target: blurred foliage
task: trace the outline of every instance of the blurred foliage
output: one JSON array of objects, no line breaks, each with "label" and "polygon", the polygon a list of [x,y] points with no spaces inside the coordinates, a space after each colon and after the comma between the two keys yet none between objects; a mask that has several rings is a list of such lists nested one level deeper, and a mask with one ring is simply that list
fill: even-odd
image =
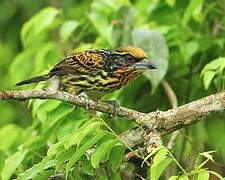
[{"label": "blurred foliage", "polygon": [[[102,0],[88,0],[84,1],[72,0],[61,1],[57,0],[41,1],[11,0],[13,1],[1,0],[0,5],[0,89],[15,89],[14,84],[19,81],[46,72],[66,54],[80,51],[90,48],[110,48],[128,45],[134,45],[143,48],[159,69],[153,72],[148,72],[121,90],[110,95],[106,98],[118,99],[121,105],[144,112],[149,112],[156,109],[163,110],[172,108],[160,83],[163,78],[167,79],[177,96],[179,105],[187,103],[198,98],[224,90],[225,84],[225,0],[185,0],[181,1],[171,0],[114,0],[110,1]],[[155,156],[147,157],[153,159],[153,164],[148,171],[138,170],[138,164],[132,163],[122,163],[124,153],[129,147],[122,143],[117,135],[135,126],[136,125],[121,118],[111,118],[107,115],[92,119],[83,109],[74,107],[66,103],[53,100],[33,100],[28,103],[16,102],[0,102],[1,115],[0,128],[0,169],[1,179],[6,180],[11,178],[26,179],[66,178],[71,179],[122,179],[130,178],[130,173],[134,179],[135,174],[143,173],[152,179],[162,178],[171,180],[180,179],[203,179],[222,178],[225,174],[225,119],[224,114],[212,117],[210,121],[205,121],[182,130],[171,153],[164,147],[158,148]],[[23,86],[27,89],[43,87],[43,84]],[[166,144],[170,137],[169,135],[163,139]],[[218,150],[213,152],[209,150]]]}]

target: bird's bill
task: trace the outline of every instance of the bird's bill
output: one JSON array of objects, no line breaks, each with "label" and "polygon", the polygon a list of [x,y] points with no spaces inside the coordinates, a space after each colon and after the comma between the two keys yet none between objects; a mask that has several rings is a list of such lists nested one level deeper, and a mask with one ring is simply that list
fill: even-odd
[{"label": "bird's bill", "polygon": [[146,59],[144,59],[138,62],[133,65],[135,69],[156,69],[158,68],[154,65],[156,64],[153,64],[150,60]]}]

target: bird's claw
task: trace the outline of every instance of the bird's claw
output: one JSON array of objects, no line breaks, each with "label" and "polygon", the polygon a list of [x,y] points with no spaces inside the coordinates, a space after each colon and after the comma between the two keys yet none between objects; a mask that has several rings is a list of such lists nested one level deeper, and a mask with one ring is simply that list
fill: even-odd
[{"label": "bird's claw", "polygon": [[88,95],[86,93],[82,92],[83,93],[78,94],[79,97],[85,101],[85,107],[86,111],[88,111],[90,106],[89,99]]},{"label": "bird's claw", "polygon": [[106,100],[102,102],[105,102],[114,106],[114,113],[109,115],[113,116],[117,116],[120,110],[120,105],[119,101],[115,100]]}]

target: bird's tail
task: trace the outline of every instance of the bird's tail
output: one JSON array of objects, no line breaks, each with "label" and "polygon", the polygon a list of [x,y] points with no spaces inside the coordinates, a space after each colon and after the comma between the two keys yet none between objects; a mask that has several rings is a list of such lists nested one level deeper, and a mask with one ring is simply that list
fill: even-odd
[{"label": "bird's tail", "polygon": [[22,81],[17,83],[16,86],[20,86],[21,85],[33,83],[43,81],[49,80],[48,79],[52,76],[48,75],[42,75],[44,76],[39,76],[35,77],[25,80]]}]

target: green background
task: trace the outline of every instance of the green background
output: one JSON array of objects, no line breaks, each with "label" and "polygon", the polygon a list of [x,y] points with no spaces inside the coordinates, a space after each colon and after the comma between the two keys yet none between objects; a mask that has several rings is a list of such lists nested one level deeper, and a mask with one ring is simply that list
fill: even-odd
[{"label": "green background", "polygon": [[[119,91],[109,95],[105,98],[120,100],[120,105],[143,112],[149,112],[157,109],[163,111],[171,108],[170,102],[160,82],[165,78],[173,89],[178,99],[178,105],[182,105],[202,97],[224,90],[225,86],[225,0],[184,0],[180,1],[172,0],[114,0],[110,1],[98,0],[87,0],[83,1],[73,0],[60,1],[56,0],[43,1],[13,0],[0,0],[0,89],[5,90],[28,89],[45,87],[43,83],[17,87],[13,86],[19,81],[34,76],[45,73],[65,55],[91,48],[103,48],[108,49],[120,46],[132,45],[140,47],[146,51],[158,68],[155,72],[148,72]],[[184,173],[175,163],[170,164],[167,170],[162,172],[170,162],[158,160],[155,164],[155,169],[147,168],[139,172],[131,161],[124,165],[126,170],[118,170],[124,153],[125,148],[101,119],[90,120],[89,115],[81,108],[74,109],[73,105],[51,100],[35,100],[27,102],[9,101],[0,102],[0,171],[2,180],[19,177],[22,179],[26,177],[43,179],[55,175],[73,179],[82,178],[126,178],[135,177],[134,172],[146,174],[153,179],[157,179],[160,175],[163,180],[173,175],[182,177]],[[225,168],[225,113],[211,117],[207,120],[181,130],[175,145],[171,151],[177,160],[188,173],[189,177],[208,179],[208,172],[205,168],[224,176]],[[115,133],[119,134],[137,125],[121,118],[111,118],[105,114],[101,117],[108,123]],[[213,154],[214,161],[208,161],[205,166],[198,169],[199,161],[202,162],[199,153],[217,149]],[[98,148],[90,161],[82,150],[85,146]],[[170,135],[163,138],[164,146],[169,141]],[[93,144],[91,144],[90,138],[99,138],[99,140],[93,139]],[[200,175],[200,169],[205,172]],[[86,126],[87,132],[82,129]],[[210,178],[216,177],[211,174]]]}]

